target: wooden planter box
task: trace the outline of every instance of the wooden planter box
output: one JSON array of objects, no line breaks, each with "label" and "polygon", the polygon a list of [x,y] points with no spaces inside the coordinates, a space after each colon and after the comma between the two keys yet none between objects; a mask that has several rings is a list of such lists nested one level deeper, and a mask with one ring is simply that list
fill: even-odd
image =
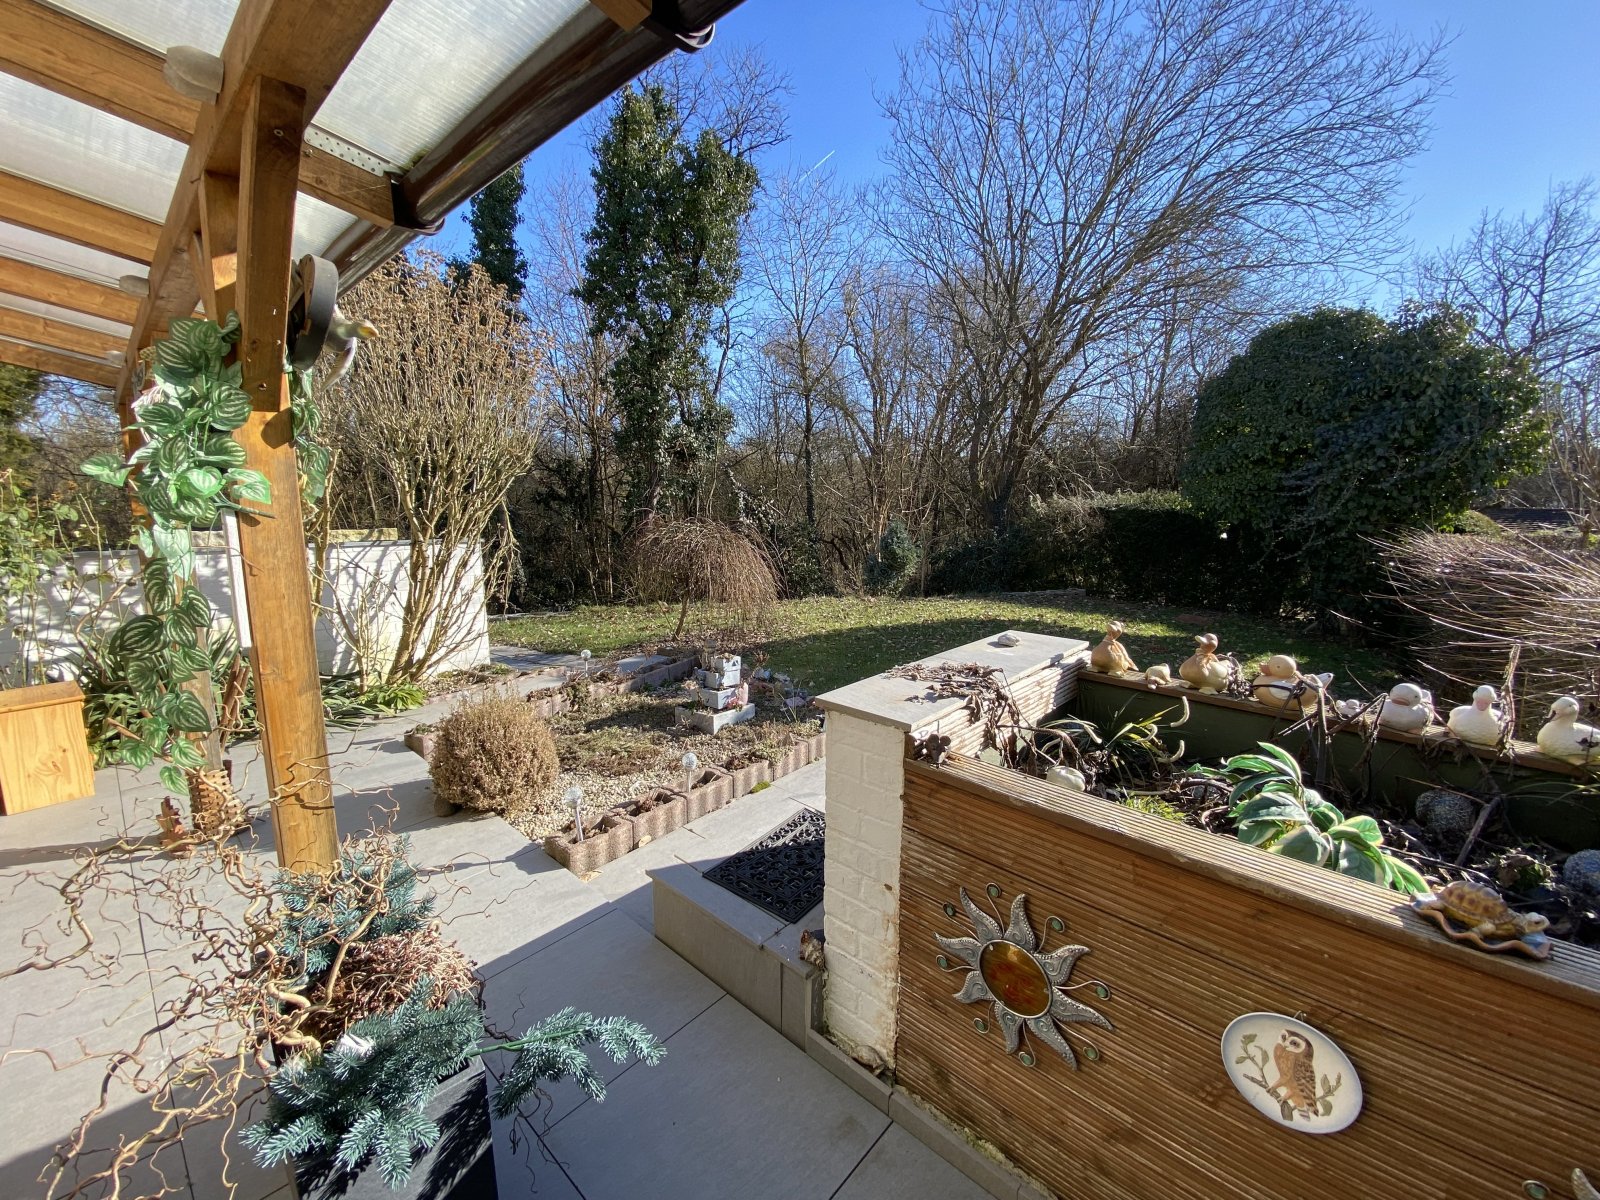
[{"label": "wooden planter box", "polygon": [[93,760],[88,749],[82,713],[83,694],[76,684],[68,682],[0,691],[0,812],[14,814],[92,795],[95,789]]},{"label": "wooden planter box", "polygon": [[637,832],[633,818],[614,812],[602,818],[599,829],[588,834],[581,842],[568,835],[549,836],[544,841],[545,851],[575,874],[585,875],[630,852],[636,844]]},{"label": "wooden planter box", "polygon": [[495,1200],[498,1194],[485,1071],[481,1057],[443,1083],[426,1106],[426,1117],[441,1127],[441,1137],[432,1149],[415,1160],[407,1184],[396,1191],[387,1185],[381,1171],[371,1166],[353,1175],[336,1168],[330,1158],[295,1160],[296,1186],[301,1200]]}]

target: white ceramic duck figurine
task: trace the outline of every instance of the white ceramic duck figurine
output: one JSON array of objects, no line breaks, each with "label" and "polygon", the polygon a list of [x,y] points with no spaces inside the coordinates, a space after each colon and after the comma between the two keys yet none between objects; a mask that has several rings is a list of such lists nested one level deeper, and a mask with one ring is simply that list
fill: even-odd
[{"label": "white ceramic duck figurine", "polygon": [[1359,699],[1352,698],[1339,701],[1334,705],[1334,710],[1337,716],[1344,720],[1351,720],[1359,716],[1366,709],[1366,703]]},{"label": "white ceramic duck figurine", "polygon": [[1500,742],[1503,724],[1503,713],[1495,705],[1497,694],[1493,686],[1483,685],[1474,690],[1472,704],[1454,707],[1448,716],[1447,727],[1462,741],[1473,745],[1494,746]]},{"label": "white ceramic duck figurine", "polygon": [[1252,695],[1256,700],[1276,709],[1285,708],[1289,703],[1301,679],[1296,660],[1288,655],[1279,654],[1268,658],[1262,665],[1260,672],[1252,683]]},{"label": "white ceramic duck figurine", "polygon": [[1393,730],[1408,732],[1421,732],[1435,719],[1431,694],[1425,689],[1413,683],[1400,683],[1393,687],[1384,701],[1378,716],[1379,725]]},{"label": "white ceramic duck figurine", "polygon": [[1180,675],[1183,680],[1203,692],[1220,692],[1225,689],[1231,676],[1232,663],[1216,654],[1220,639],[1214,634],[1209,633],[1195,636],[1196,652],[1180,666]]},{"label": "white ceramic duck figurine", "polygon": [[1139,673],[1129,654],[1118,640],[1125,631],[1124,625],[1116,620],[1107,623],[1103,640],[1091,650],[1090,665],[1093,670],[1106,674],[1117,675],[1135,675]]},{"label": "white ceramic duck figurine", "polygon": [[1071,767],[1058,765],[1052,767],[1047,771],[1046,780],[1051,783],[1069,790],[1083,792],[1087,785],[1086,777],[1079,771]]},{"label": "white ceramic duck figurine", "polygon": [[1600,729],[1577,721],[1581,709],[1576,697],[1562,696],[1552,704],[1548,722],[1538,731],[1537,742],[1540,751],[1551,757],[1578,764],[1600,764]]}]

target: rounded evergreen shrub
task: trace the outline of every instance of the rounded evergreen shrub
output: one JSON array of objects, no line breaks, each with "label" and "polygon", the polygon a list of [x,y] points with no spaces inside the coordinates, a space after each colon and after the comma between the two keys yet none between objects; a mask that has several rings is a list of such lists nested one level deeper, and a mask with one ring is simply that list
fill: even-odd
[{"label": "rounded evergreen shrub", "polygon": [[1237,536],[1294,603],[1349,614],[1362,611],[1383,581],[1374,539],[1412,529],[1436,527],[1539,464],[1548,435],[1536,411],[1541,392],[1528,364],[1478,340],[1471,319],[1450,308],[1408,308],[1393,322],[1365,310],[1323,309],[1289,318],[1264,330],[1197,394],[1192,450],[1185,468],[1183,491],[1199,512]]},{"label": "rounded evergreen shrub", "polygon": [[439,724],[430,769],[436,799],[474,810],[500,813],[531,807],[553,807],[560,802],[551,796],[540,806],[541,796],[558,775],[558,755],[550,728],[526,702],[504,696],[478,702],[459,709]]},{"label": "rounded evergreen shrub", "polygon": [[913,577],[920,562],[920,550],[909,530],[899,518],[891,518],[866,566],[864,583],[868,591],[877,594],[895,594],[901,592]]}]

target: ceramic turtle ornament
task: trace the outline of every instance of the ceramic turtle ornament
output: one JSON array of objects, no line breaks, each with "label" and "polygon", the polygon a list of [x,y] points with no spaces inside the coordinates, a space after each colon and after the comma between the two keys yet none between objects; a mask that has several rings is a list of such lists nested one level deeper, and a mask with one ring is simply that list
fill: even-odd
[{"label": "ceramic turtle ornament", "polygon": [[1549,958],[1552,940],[1545,933],[1550,921],[1541,914],[1515,912],[1497,891],[1485,884],[1462,880],[1449,883],[1435,893],[1416,897],[1411,904],[1418,914],[1433,921],[1450,938],[1492,953],[1513,952],[1538,960]]}]

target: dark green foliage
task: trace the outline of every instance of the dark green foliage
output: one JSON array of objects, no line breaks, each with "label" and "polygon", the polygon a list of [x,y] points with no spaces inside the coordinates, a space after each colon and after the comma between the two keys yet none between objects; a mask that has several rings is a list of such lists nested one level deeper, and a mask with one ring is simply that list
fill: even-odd
[{"label": "dark green foliage", "polygon": [[648,1065],[658,1064],[666,1051],[641,1024],[622,1017],[600,1018],[568,1008],[544,1019],[519,1038],[499,1048],[517,1054],[509,1070],[504,1072],[492,1102],[495,1115],[505,1119],[537,1092],[540,1083],[572,1078],[593,1100],[602,1101],[605,1095],[605,1083],[592,1067],[585,1048],[595,1044],[617,1064],[633,1056]]},{"label": "dark green foliage", "polygon": [[1538,463],[1547,435],[1534,413],[1540,390],[1527,364],[1474,340],[1472,320],[1448,308],[1408,309],[1393,323],[1367,311],[1324,309],[1290,318],[1265,330],[1199,393],[1184,490],[1197,510],[1228,529],[1295,602],[1346,613],[1363,609],[1363,598],[1381,583],[1372,537],[1414,528],[1436,527]]},{"label": "dark green foliage", "polygon": [[327,971],[339,947],[353,940],[367,940],[417,930],[433,915],[434,899],[430,893],[418,894],[418,873],[407,857],[408,843],[402,838],[397,853],[371,851],[358,842],[346,848],[332,874],[279,871],[274,887],[286,910],[273,948],[280,956],[299,967],[306,979],[317,980]]},{"label": "dark green foliage", "polygon": [[[370,1161],[380,1168],[391,1188],[402,1186],[410,1174],[413,1152],[432,1147],[441,1130],[424,1113],[438,1083],[479,1054],[486,1029],[482,1011],[469,995],[457,992],[440,1008],[430,1008],[434,986],[426,977],[396,1010],[360,1020],[332,1047],[293,1059],[273,1076],[267,1117],[246,1131],[245,1138],[265,1166],[299,1156],[331,1152],[338,1166],[351,1171]],[[491,1101],[496,1115],[507,1118],[539,1090],[539,1084],[571,1077],[596,1101],[605,1098],[605,1084],[588,1059],[587,1048],[593,1044],[619,1064],[632,1055],[653,1066],[666,1051],[643,1026],[621,1017],[600,1018],[568,1008],[540,1022],[521,1037],[493,1047],[514,1056]]]},{"label": "dark green foliage", "polygon": [[867,591],[877,594],[899,594],[911,580],[921,560],[920,547],[900,518],[891,518],[875,549],[866,564],[864,580]]},{"label": "dark green foliage", "polygon": [[[520,203],[525,191],[521,163],[505,172],[473,197],[469,205],[468,222],[473,234],[474,246],[471,262],[476,262],[494,282],[504,287],[513,303],[519,299],[526,285],[528,262],[516,243]],[[451,264],[459,270],[466,269],[469,260],[454,260]]]},{"label": "dark green foliage", "polygon": [[371,1159],[391,1187],[400,1187],[410,1175],[413,1151],[429,1149],[440,1136],[439,1126],[426,1118],[425,1109],[439,1082],[464,1066],[485,1032],[483,1013],[469,995],[458,992],[441,1008],[430,1008],[434,987],[425,977],[404,1003],[392,1011],[360,1020],[334,1046],[293,1058],[272,1076],[267,1117],[245,1130],[245,1140],[265,1166],[299,1156],[332,1152],[337,1166],[353,1172]]},{"label": "dark green foliage", "polygon": [[25,469],[35,453],[34,441],[18,427],[36,414],[38,400],[44,386],[42,374],[35,370],[0,362],[0,470]]},{"label": "dark green foliage", "polygon": [[732,413],[715,398],[705,353],[716,308],[731,298],[739,277],[739,229],[751,207],[757,173],[748,160],[728,152],[712,132],[704,130],[692,144],[685,138],[679,116],[659,85],[624,90],[597,149],[593,171],[596,205],[578,297],[591,309],[594,336],[608,335],[620,344],[610,377],[619,420],[615,446],[628,478],[628,501],[637,516],[657,511],[665,494],[686,492],[723,444],[732,426]]},{"label": "dark green foliage", "polygon": [[1146,491],[1031,500],[1019,517],[1000,535],[965,544],[945,554],[930,578],[930,590],[941,592],[1082,588],[1096,596],[1213,608],[1269,609],[1275,606],[1273,583],[1247,562],[1236,539],[1201,517],[1176,492]]}]

